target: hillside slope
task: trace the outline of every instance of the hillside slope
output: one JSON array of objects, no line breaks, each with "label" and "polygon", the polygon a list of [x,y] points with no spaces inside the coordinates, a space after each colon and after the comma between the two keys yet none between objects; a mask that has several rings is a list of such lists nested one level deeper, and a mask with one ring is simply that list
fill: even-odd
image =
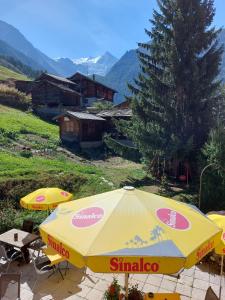
[{"label": "hillside slope", "polygon": [[21,74],[9,69],[10,68],[3,67],[5,66],[0,65],[0,80],[6,80],[12,78],[18,80],[29,80],[28,77],[22,74]]}]

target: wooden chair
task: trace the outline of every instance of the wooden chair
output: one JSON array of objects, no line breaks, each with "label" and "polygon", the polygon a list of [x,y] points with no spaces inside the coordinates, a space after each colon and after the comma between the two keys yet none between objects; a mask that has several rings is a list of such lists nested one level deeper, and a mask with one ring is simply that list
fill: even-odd
[{"label": "wooden chair", "polygon": [[219,300],[219,298],[215,293],[211,287],[210,286],[207,290],[205,298],[205,300]]},{"label": "wooden chair", "polygon": [[24,220],[22,226],[22,230],[27,232],[29,233],[33,233],[34,226],[34,222],[31,220]]},{"label": "wooden chair", "polygon": [[8,273],[3,273],[1,274],[0,275],[0,298],[1,300],[4,296],[6,290],[10,283],[12,284],[16,283],[18,284],[17,293],[17,300],[20,300],[20,280],[21,276],[20,274]]}]

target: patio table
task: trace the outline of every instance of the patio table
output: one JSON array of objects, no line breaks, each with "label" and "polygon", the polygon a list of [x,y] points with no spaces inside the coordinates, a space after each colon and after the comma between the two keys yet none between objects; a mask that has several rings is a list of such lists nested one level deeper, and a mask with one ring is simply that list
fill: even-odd
[{"label": "patio table", "polygon": [[[29,252],[27,248],[28,248],[29,244],[40,238],[38,235],[33,234],[17,229],[12,229],[0,235],[0,242],[14,247],[20,249],[24,258],[25,262],[29,263]],[[18,234],[18,238],[16,242],[14,239],[14,234]]]}]

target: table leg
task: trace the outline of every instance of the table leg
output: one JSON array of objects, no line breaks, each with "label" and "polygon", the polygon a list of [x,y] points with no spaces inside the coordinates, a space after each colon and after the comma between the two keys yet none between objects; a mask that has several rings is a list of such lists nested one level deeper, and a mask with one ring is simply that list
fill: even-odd
[{"label": "table leg", "polygon": [[22,249],[21,247],[21,251],[25,262],[26,263],[28,264],[30,261],[30,257],[29,252],[27,247],[23,247]]}]

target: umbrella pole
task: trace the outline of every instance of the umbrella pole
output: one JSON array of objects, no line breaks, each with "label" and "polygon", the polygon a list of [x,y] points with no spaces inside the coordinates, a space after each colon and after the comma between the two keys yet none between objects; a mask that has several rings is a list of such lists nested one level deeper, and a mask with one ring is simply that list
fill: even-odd
[{"label": "umbrella pole", "polygon": [[129,273],[125,273],[125,299],[127,300],[128,298],[128,285]]},{"label": "umbrella pole", "polygon": [[224,259],[224,255],[222,255],[221,258],[221,265],[220,280],[220,288],[219,295],[219,299],[221,299],[221,293],[222,287],[222,283],[223,269]]}]

